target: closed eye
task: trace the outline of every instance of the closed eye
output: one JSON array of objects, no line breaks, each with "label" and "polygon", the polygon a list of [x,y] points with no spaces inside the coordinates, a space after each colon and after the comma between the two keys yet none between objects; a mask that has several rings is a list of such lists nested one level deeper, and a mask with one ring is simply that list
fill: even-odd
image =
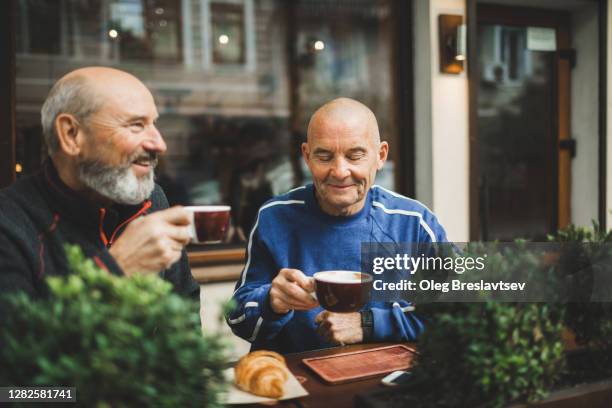
[{"label": "closed eye", "polygon": [[352,161],[355,161],[361,159],[365,157],[365,153],[361,152],[355,152],[357,153],[352,153],[347,156],[348,159]]},{"label": "closed eye", "polygon": [[319,160],[325,162],[331,161],[332,160],[332,156],[331,154],[319,153],[321,154],[316,154],[315,157]]}]

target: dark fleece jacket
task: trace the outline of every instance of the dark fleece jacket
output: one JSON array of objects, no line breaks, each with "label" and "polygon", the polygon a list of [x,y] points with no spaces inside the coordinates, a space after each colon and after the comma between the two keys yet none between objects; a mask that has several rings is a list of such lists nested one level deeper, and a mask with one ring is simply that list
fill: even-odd
[{"label": "dark fleece jacket", "polygon": [[[28,176],[0,191],[0,294],[21,290],[35,297],[43,296],[48,291],[43,278],[52,275],[67,275],[69,271],[63,246],[67,243],[80,245],[86,256],[90,257],[101,267],[116,275],[123,275],[123,272],[108,251],[113,242],[117,239],[130,221],[142,215],[168,207],[168,202],[160,187],[156,186],[149,200],[137,206],[117,205],[107,208],[97,206],[79,196],[61,181],[50,159],[39,174]],[[168,269],[159,272],[162,278],[172,283],[176,292],[199,300],[199,287],[192,277],[186,254],[183,250],[182,258]]]}]

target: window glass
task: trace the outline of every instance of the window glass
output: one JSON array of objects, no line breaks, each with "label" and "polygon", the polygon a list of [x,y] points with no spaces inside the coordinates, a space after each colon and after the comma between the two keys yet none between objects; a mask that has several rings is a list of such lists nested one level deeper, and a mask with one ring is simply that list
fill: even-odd
[{"label": "window glass", "polygon": [[245,60],[244,25],[244,6],[241,4],[228,4],[215,2],[210,5],[212,31],[211,46],[213,50],[213,62],[216,64],[243,64]]},{"label": "window glass", "polygon": [[[52,84],[66,73],[81,66],[98,65],[113,66],[133,73],[147,85],[155,97],[160,114],[158,126],[168,145],[168,151],[158,165],[157,178],[172,204],[230,204],[232,208],[232,228],[228,241],[239,244],[247,238],[261,204],[273,196],[309,181],[308,172],[301,158],[300,144],[305,140],[308,119],[318,106],[336,97],[345,96],[356,98],[372,108],[378,119],[382,138],[391,142],[393,152],[397,129],[395,110],[391,0],[295,0],[23,0],[18,2],[17,113],[18,160],[22,169],[21,175],[36,171],[44,154],[40,123],[40,108]],[[391,156],[377,182],[391,188],[395,188],[393,168],[395,157]]]},{"label": "window glass", "polygon": [[20,0],[19,5],[20,9],[24,11],[17,21],[18,40],[16,46],[17,52],[21,52],[35,54],[60,54],[62,24],[60,18],[61,8],[52,2],[41,0]]}]

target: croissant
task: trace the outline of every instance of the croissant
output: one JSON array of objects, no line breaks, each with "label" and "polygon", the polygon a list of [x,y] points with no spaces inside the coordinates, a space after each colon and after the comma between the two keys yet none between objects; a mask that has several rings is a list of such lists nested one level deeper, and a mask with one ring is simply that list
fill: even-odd
[{"label": "croissant", "polygon": [[242,357],[238,362],[235,368],[235,380],[237,385],[242,389],[256,395],[278,399],[284,394],[284,387],[289,375],[288,369],[283,356],[273,351],[260,350],[248,354]]}]

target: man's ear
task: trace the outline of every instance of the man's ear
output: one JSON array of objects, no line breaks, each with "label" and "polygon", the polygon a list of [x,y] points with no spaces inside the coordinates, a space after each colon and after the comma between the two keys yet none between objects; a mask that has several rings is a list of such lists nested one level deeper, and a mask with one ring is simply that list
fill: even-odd
[{"label": "man's ear", "polygon": [[377,166],[377,170],[381,170],[383,167],[386,160],[387,160],[389,147],[387,142],[383,140],[380,144],[379,149],[379,153]]},{"label": "man's ear", "polygon": [[83,134],[82,129],[79,123],[73,115],[65,113],[62,113],[57,116],[55,123],[55,127],[59,145],[59,149],[67,155],[72,156],[76,156],[80,154],[84,135]]},{"label": "man's ear", "polygon": [[305,142],[301,144],[301,149],[303,158],[307,164],[309,161],[310,149],[307,143]]}]

